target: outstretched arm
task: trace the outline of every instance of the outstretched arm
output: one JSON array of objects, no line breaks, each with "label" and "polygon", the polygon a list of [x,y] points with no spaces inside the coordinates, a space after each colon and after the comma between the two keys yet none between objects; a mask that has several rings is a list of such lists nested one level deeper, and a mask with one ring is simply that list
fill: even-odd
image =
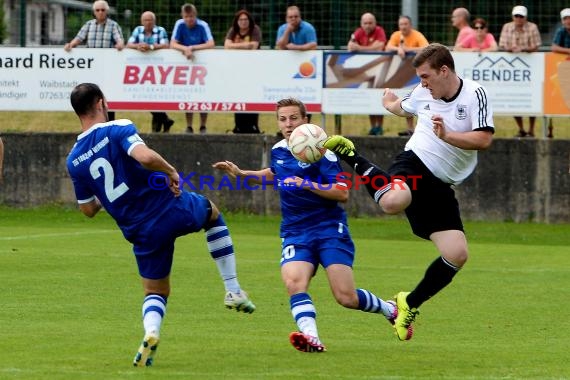
[{"label": "outstretched arm", "polygon": [[407,117],[413,116],[413,114],[407,112],[401,107],[401,103],[402,99],[398,97],[395,93],[388,88],[385,88],[382,100],[383,106],[390,112],[398,116]]},{"label": "outstretched arm", "polygon": [[348,201],[349,195],[349,191],[347,187],[343,184],[336,183],[330,184],[321,184],[304,179],[299,177],[294,176],[285,178],[284,183],[288,185],[295,186],[312,192],[318,195],[323,198],[335,201],[344,203]]},{"label": "outstretched arm", "polygon": [[215,169],[222,171],[229,175],[230,177],[235,178],[238,176],[247,178],[248,182],[257,184],[261,184],[270,182],[274,180],[274,174],[272,173],[270,168],[266,168],[259,170],[243,170],[238,167],[235,163],[226,160],[226,161],[217,162],[212,165]]}]

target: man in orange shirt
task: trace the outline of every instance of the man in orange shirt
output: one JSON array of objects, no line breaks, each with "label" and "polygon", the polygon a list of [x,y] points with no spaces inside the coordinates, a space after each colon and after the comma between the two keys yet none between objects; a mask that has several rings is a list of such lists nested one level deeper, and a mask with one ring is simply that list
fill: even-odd
[{"label": "man in orange shirt", "polygon": [[[420,32],[412,28],[412,21],[410,17],[405,15],[400,15],[398,22],[398,26],[399,30],[393,32],[386,46],[386,51],[392,51],[398,54],[402,59],[406,59],[406,53],[417,53],[429,44],[424,35]],[[411,136],[414,131],[414,122],[413,117],[407,117],[406,120],[407,126],[407,130],[397,134],[401,136]]]}]

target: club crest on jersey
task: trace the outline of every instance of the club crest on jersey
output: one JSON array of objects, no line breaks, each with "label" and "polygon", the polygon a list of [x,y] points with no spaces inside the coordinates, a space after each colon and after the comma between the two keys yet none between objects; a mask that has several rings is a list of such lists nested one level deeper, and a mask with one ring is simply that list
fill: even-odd
[{"label": "club crest on jersey", "polygon": [[310,167],[311,163],[306,163],[299,161],[298,162],[298,166],[304,169],[305,169],[309,167]]},{"label": "club crest on jersey", "polygon": [[458,104],[457,106],[455,115],[456,119],[461,120],[465,120],[467,117],[467,107],[466,105]]}]

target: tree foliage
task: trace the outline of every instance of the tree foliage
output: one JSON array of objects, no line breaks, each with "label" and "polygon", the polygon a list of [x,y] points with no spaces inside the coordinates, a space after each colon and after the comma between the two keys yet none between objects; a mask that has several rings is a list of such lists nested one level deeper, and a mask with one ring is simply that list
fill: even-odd
[{"label": "tree foliage", "polygon": [[7,31],[7,26],[5,22],[4,1],[5,0],[0,0],[0,44],[4,43],[3,42],[7,37],[8,36]]}]

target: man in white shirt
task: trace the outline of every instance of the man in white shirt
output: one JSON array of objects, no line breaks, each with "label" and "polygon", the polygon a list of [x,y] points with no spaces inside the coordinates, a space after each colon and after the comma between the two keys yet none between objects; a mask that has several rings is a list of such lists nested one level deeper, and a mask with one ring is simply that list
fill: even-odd
[{"label": "man in white shirt", "polygon": [[448,48],[433,42],[415,56],[413,63],[421,83],[407,96],[400,98],[389,89],[384,90],[383,105],[389,111],[401,117],[418,116],[418,121],[414,133],[406,145],[405,150],[397,156],[389,169],[384,171],[356,152],[354,145],[351,141],[341,136],[331,136],[323,145],[353,167],[373,198],[388,215],[405,211],[414,234],[434,243],[440,254],[429,266],[423,278],[412,292],[400,292],[395,296],[399,313],[394,326],[399,340],[409,340],[408,329],[419,312],[419,306],[447,286],[468,258],[468,250],[458,205],[451,185],[458,185],[472,173],[477,163],[477,151],[487,149],[491,144],[494,131],[492,108],[485,88],[470,79],[461,78],[456,74],[453,58]]}]

